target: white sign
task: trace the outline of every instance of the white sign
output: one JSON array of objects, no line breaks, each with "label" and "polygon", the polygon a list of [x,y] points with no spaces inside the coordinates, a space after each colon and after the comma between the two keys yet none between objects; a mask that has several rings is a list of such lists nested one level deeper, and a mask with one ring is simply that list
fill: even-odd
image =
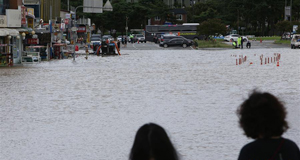
[{"label": "white sign", "polygon": [[298,25],[293,25],[293,33],[296,33],[298,29]]},{"label": "white sign", "polygon": [[4,15],[0,15],[0,27],[7,27],[7,23],[6,16]]},{"label": "white sign", "polygon": [[83,12],[88,13],[103,13],[103,0],[84,0],[83,5]]},{"label": "white sign", "polygon": [[21,27],[21,10],[11,9],[6,9],[7,23],[7,27]]},{"label": "white sign", "polygon": [[61,23],[61,28],[59,29],[64,30],[65,28],[65,23]]},{"label": "white sign", "polygon": [[70,19],[71,18],[71,14],[67,13],[66,15],[65,13],[65,19]]}]

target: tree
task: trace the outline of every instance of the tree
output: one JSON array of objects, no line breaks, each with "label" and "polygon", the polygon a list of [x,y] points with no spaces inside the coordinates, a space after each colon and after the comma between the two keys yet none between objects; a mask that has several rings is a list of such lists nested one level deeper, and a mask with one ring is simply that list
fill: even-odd
[{"label": "tree", "polygon": [[210,35],[221,34],[226,34],[226,25],[222,23],[220,19],[209,19],[209,20],[202,22],[197,28],[197,34],[204,35],[207,37]]},{"label": "tree", "polygon": [[280,21],[276,24],[276,28],[281,32],[281,34],[285,32],[291,32],[292,30],[292,25],[290,21]]}]

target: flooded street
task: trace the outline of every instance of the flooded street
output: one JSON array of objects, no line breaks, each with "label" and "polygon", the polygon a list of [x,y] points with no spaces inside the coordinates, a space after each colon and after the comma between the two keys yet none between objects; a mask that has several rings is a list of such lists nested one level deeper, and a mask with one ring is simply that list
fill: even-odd
[{"label": "flooded street", "polygon": [[[136,131],[142,125],[149,122],[157,123],[166,129],[180,155],[182,160],[214,160],[218,159],[229,160],[237,159],[239,152],[243,145],[251,141],[245,137],[238,125],[238,119],[235,113],[237,108],[253,89],[270,92],[281,99],[287,108],[290,129],[283,136],[293,140],[300,146],[300,50],[292,50],[288,48],[275,48],[277,49],[210,50],[121,50],[121,56],[105,57],[89,56],[88,61],[81,55],[73,63],[72,59],[55,60],[34,65],[17,66],[9,68],[0,68],[0,85],[1,89],[0,102],[0,160],[115,160],[128,159]],[[274,53],[281,53],[281,58],[278,68],[275,63],[261,65],[259,56],[263,53],[264,57],[274,57]],[[239,55],[247,56],[247,61],[241,65],[236,65],[236,60]]]}]

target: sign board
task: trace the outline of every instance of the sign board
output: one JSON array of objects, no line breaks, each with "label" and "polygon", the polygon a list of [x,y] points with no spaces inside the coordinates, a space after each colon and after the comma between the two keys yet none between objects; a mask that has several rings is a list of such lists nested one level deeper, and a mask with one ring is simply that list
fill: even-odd
[{"label": "sign board", "polygon": [[71,31],[76,32],[77,31],[77,27],[73,27],[72,26]]},{"label": "sign board", "polygon": [[291,7],[290,6],[286,6],[285,9],[285,16],[290,16],[291,14]]},{"label": "sign board", "polygon": [[83,5],[83,12],[88,13],[103,13],[103,0],[84,0]]},{"label": "sign board", "polygon": [[61,23],[60,29],[63,30],[66,28],[65,25],[65,23]]},{"label": "sign board", "polygon": [[80,33],[85,32],[86,32],[86,27],[84,26],[79,26],[77,32],[82,32]]},{"label": "sign board", "polygon": [[26,8],[27,7],[23,6],[21,8],[21,24],[24,25],[26,24],[26,17],[27,13]]},{"label": "sign board", "polygon": [[69,23],[69,19],[65,19],[64,22],[67,26]]},{"label": "sign board", "polygon": [[39,44],[39,39],[37,38],[31,38],[27,39],[27,44]]},{"label": "sign board", "polygon": [[0,15],[0,27],[7,27],[7,23],[6,16],[4,15]]},{"label": "sign board", "polygon": [[71,18],[71,14],[67,13],[66,15],[65,13],[65,19],[70,19]]},{"label": "sign board", "polygon": [[298,25],[293,25],[293,33],[296,33],[298,29]]},{"label": "sign board", "polygon": [[27,11],[29,15],[34,15],[34,8],[27,8]]},{"label": "sign board", "polygon": [[6,9],[7,23],[7,27],[21,27],[21,10],[13,9]]},{"label": "sign board", "polygon": [[28,28],[33,28],[34,26],[33,27],[34,20],[32,18],[29,18],[27,19],[28,23]]}]

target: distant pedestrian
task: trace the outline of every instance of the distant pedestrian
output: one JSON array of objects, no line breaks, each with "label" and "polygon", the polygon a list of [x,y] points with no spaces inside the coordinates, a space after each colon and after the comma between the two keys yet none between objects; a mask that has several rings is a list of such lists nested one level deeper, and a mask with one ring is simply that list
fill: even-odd
[{"label": "distant pedestrian", "polygon": [[125,37],[124,42],[124,48],[128,47],[127,46],[127,37]]},{"label": "distant pedestrian", "polygon": [[237,43],[238,48],[240,48],[241,44],[241,39],[242,41],[241,35],[239,38],[238,36]]},{"label": "distant pedestrian", "polygon": [[153,123],[149,123],[144,125],[137,131],[131,151],[130,155],[129,160],[179,160],[178,155],[173,145],[166,132],[162,127],[158,125]]},{"label": "distant pedestrian", "polygon": [[237,111],[239,119],[239,123],[241,127],[244,131],[246,136],[254,139],[255,140],[247,144],[241,149],[238,160],[300,160],[300,152],[297,144],[291,140],[282,137],[282,134],[289,128],[288,124],[286,120],[286,109],[282,103],[276,97],[269,93],[263,93],[255,91],[249,96],[249,98],[243,102]]},{"label": "distant pedestrian", "polygon": [[130,35],[130,42],[133,43],[133,37],[134,37],[131,33]]},{"label": "distant pedestrian", "polygon": [[249,40],[248,40],[246,44],[246,46],[249,50],[251,48],[251,44]]},{"label": "distant pedestrian", "polygon": [[232,45],[234,48],[237,48],[237,43],[234,41],[233,40]]},{"label": "distant pedestrian", "polygon": [[244,40],[242,36],[241,37],[241,49],[243,49],[243,42]]}]

